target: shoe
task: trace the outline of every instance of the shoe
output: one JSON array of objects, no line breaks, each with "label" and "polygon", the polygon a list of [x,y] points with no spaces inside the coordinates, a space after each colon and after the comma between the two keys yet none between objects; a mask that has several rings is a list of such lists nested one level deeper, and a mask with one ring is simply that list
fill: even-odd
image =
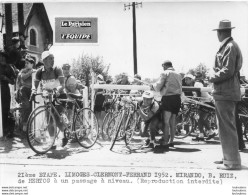
[{"label": "shoe", "polygon": [[168,144],[164,145],[163,145],[159,144],[161,145],[156,145],[155,149],[161,149],[168,150],[169,149],[169,145]]},{"label": "shoe", "polygon": [[165,143],[165,139],[164,141],[163,137],[159,139],[158,142],[160,145],[166,145]]},{"label": "shoe", "polygon": [[225,164],[218,166],[217,169],[224,170],[241,170],[241,165],[236,164],[238,165],[232,164],[234,165],[228,165]]},{"label": "shoe", "polygon": [[56,150],[57,146],[55,145],[54,144],[51,148],[51,150]]},{"label": "shoe", "polygon": [[62,146],[63,148],[66,144],[67,146],[68,140],[67,138],[63,138],[62,141]]},{"label": "shoe", "polygon": [[144,145],[143,149],[144,148],[150,148],[154,149],[155,148],[154,143],[149,143],[148,145]]},{"label": "shoe", "polygon": [[200,137],[198,136],[194,138],[193,137],[192,141],[199,141],[197,142],[201,141],[205,141],[205,138],[204,137]]},{"label": "shoe", "polygon": [[150,143],[150,139],[146,139],[145,142],[145,146],[148,146]]},{"label": "shoe", "polygon": [[221,161],[214,161],[215,164],[223,164],[223,160],[219,160]]},{"label": "shoe", "polygon": [[172,142],[167,145],[170,147],[174,147],[174,142],[173,144]]},{"label": "shoe", "polygon": [[215,137],[216,135],[216,133],[212,133],[214,134],[208,135],[209,136],[205,139],[208,140],[209,140]]}]

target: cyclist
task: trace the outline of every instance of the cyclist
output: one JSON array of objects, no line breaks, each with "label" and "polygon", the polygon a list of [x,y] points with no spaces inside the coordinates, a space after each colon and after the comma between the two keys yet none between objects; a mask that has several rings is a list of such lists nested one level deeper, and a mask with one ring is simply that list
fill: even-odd
[{"label": "cyclist", "polygon": [[146,147],[153,148],[154,148],[155,144],[155,138],[156,132],[160,129],[162,129],[162,121],[161,114],[159,108],[159,104],[154,100],[154,96],[153,91],[145,91],[142,96],[142,98],[143,100],[138,104],[139,106],[138,112],[143,120],[144,120],[145,126],[143,131],[145,131],[149,129],[150,133],[150,139],[146,140]]},{"label": "cyclist", "polygon": [[[34,88],[32,91],[31,98],[33,94],[36,94],[39,83],[43,84],[42,85],[42,89],[40,90],[45,90],[50,91],[56,89],[56,95],[58,98],[62,98],[66,99],[66,95],[64,90],[65,86],[64,77],[61,69],[57,67],[54,67],[54,55],[49,51],[44,51],[41,56],[44,66],[38,69],[36,73],[36,76],[34,82]],[[60,130],[64,130],[63,124],[60,121],[60,120],[57,115],[55,115],[55,119],[58,126]],[[61,105],[55,105],[56,108],[59,113],[62,113],[65,109],[63,104]],[[62,140],[62,147],[63,147],[67,144],[68,140],[65,136]],[[52,128],[49,124],[48,126],[48,131]],[[53,146],[52,149],[56,149],[56,146]],[[54,135],[49,134],[52,136]]]}]

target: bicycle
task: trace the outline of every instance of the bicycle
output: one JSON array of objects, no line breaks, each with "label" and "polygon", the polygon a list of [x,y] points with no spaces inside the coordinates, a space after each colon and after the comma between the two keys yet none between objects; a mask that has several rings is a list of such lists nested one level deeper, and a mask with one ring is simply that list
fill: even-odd
[{"label": "bicycle", "polygon": [[[130,144],[132,138],[136,128],[138,120],[137,119],[138,115],[136,114],[137,108],[137,104],[133,103],[132,100],[128,100],[124,98],[123,97],[121,103],[122,107],[117,116],[112,119],[111,120],[109,127],[109,129],[111,132],[110,137],[111,135],[111,145],[110,150],[112,150],[115,144],[115,142],[123,138],[125,138],[124,139],[126,146]],[[113,123],[113,126],[110,125]]]},{"label": "bicycle", "polygon": [[243,135],[246,139],[247,141],[248,139],[248,105],[247,101],[248,97],[244,97],[244,95],[241,100],[242,101],[238,103],[238,114],[240,118],[240,120],[242,127],[242,131]]},{"label": "bicycle", "polygon": [[[36,95],[42,95],[44,101],[44,105],[38,107],[32,111],[29,117],[27,124],[27,137],[28,143],[31,149],[35,152],[39,154],[44,154],[50,150],[54,144],[56,139],[59,134],[61,129],[57,130],[57,121],[64,127],[64,136],[69,139],[75,138],[79,145],[87,149],[93,146],[97,140],[98,134],[98,123],[96,117],[94,113],[91,109],[87,108],[80,108],[80,107],[77,101],[83,96],[70,93],[67,94],[72,99],[63,99],[56,97],[56,91],[53,90],[51,91],[44,90],[43,92]],[[63,102],[66,103],[66,108],[70,104],[72,104],[71,115],[68,120],[68,110],[70,113],[70,109],[64,109],[60,114],[55,105],[56,104],[62,104]],[[35,101],[35,95],[34,97],[33,101]]]},{"label": "bicycle", "polygon": [[[211,129],[217,129],[217,125],[215,109],[214,107],[199,101],[192,99],[188,99],[188,103],[182,103],[181,110],[176,120],[177,120],[176,130],[175,134],[175,138],[180,139],[182,139],[188,136],[192,133],[197,130],[197,125],[199,118],[198,109],[199,111],[200,106],[204,106],[204,108],[208,108],[203,112],[207,112],[208,114],[207,118],[209,122]],[[207,132],[204,132],[205,135],[207,135]]]},{"label": "bicycle", "polygon": [[[118,109],[118,101],[119,97],[118,95],[112,94],[112,98],[106,99],[105,100],[104,106],[105,106],[105,112],[108,113],[104,116],[102,126],[102,130],[101,135],[102,133],[102,139],[105,140],[109,140],[110,138],[110,137],[108,133],[108,129],[111,119],[116,116]],[[106,94],[104,95],[108,95],[110,94]],[[108,106],[105,105],[107,105],[108,103]]]}]

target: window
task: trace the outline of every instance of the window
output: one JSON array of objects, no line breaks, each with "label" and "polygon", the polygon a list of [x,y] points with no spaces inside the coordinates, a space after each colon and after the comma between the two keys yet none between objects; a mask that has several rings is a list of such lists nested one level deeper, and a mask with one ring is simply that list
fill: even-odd
[{"label": "window", "polygon": [[36,46],[37,45],[36,40],[36,35],[37,37],[36,32],[34,29],[31,29],[30,32],[30,45]]}]

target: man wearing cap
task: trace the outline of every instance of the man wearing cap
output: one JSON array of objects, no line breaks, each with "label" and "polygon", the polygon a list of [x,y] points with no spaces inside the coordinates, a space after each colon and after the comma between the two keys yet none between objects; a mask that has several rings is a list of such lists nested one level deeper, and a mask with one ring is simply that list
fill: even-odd
[{"label": "man wearing cap", "polygon": [[234,27],[231,26],[231,22],[228,20],[222,20],[219,24],[219,28],[215,29],[217,32],[218,39],[221,44],[215,58],[214,72],[209,73],[209,81],[212,82],[214,87],[213,96],[215,100],[216,111],[218,122],[219,135],[221,143],[223,154],[223,161],[219,162],[224,164],[216,168],[226,170],[232,170],[241,169],[241,160],[240,155],[238,151],[238,140],[235,117],[235,112],[237,107],[237,102],[241,100],[240,82],[239,81],[238,74],[242,66],[242,56],[240,48],[231,36],[231,31]]},{"label": "man wearing cap", "polygon": [[29,100],[31,94],[32,82],[32,73],[36,71],[33,68],[34,64],[35,64],[34,60],[30,57],[29,57],[25,59],[25,68],[21,70],[17,78],[17,90],[16,92],[19,97],[20,105],[22,109],[21,110],[21,115],[23,127],[23,131],[26,131],[26,127],[28,118],[32,110],[32,105],[30,101]]},{"label": "man wearing cap", "polygon": [[143,101],[139,102],[138,107],[139,107],[138,112],[143,121],[142,122],[142,127],[141,131],[143,132],[147,132],[149,129],[150,139],[149,137],[146,141],[145,147],[152,148],[152,150],[155,146],[155,138],[156,132],[160,129],[162,129],[162,123],[161,114],[159,111],[159,104],[155,101],[154,100],[154,92],[152,91],[145,91],[142,95],[142,97]]},{"label": "man wearing cap", "polygon": [[84,88],[84,86],[76,80],[76,79],[70,72],[70,66],[71,68],[70,64],[63,64],[62,68],[63,74],[65,78],[65,88],[67,93],[69,92],[71,93],[78,94],[80,93],[79,90]]},{"label": "man wearing cap", "polygon": [[[174,138],[176,125],[175,120],[181,106],[181,96],[180,98],[182,91],[182,79],[180,74],[176,72],[172,65],[173,64],[169,61],[165,61],[162,65],[164,72],[160,75],[160,79],[154,84],[153,88],[160,93],[162,97],[161,101],[161,105],[160,107],[162,111],[163,115],[163,133],[164,131],[163,137],[161,140],[161,147],[164,147],[173,146],[173,140]],[[170,133],[170,140],[169,137],[169,131]]]},{"label": "man wearing cap", "polygon": [[[64,77],[61,69],[57,67],[54,67],[54,55],[49,51],[44,51],[41,56],[41,58],[44,64],[44,66],[37,70],[34,82],[34,88],[32,93],[35,94],[37,90],[39,83],[43,84],[42,85],[42,90],[52,90],[56,89],[56,95],[60,98],[65,98],[66,100],[66,95],[64,90],[65,86]],[[56,122],[61,131],[65,130],[63,129],[63,125],[60,121],[58,117],[55,115]],[[64,107],[61,105],[59,105],[55,107],[57,109],[60,114],[64,111]],[[66,145],[68,141],[68,139],[64,137],[62,140],[62,146]]]}]

